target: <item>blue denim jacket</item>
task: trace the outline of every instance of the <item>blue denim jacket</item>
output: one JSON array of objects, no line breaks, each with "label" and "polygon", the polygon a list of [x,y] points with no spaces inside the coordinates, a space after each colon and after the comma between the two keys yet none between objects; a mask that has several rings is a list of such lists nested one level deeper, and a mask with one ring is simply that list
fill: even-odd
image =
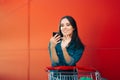
[{"label": "blue denim jacket", "polygon": [[[78,62],[81,57],[83,53],[83,49],[81,47],[77,47],[77,49],[75,43],[71,43],[66,49],[67,49],[67,51],[71,58],[71,61],[68,63],[65,61],[63,53],[61,46],[61,42],[57,44],[55,48],[56,50],[57,55],[59,60],[58,62],[50,61],[52,62],[52,66],[75,66],[77,62]],[[49,49],[50,57],[51,59],[51,54],[52,54],[50,50],[50,44],[49,42],[49,48],[48,46]]]}]

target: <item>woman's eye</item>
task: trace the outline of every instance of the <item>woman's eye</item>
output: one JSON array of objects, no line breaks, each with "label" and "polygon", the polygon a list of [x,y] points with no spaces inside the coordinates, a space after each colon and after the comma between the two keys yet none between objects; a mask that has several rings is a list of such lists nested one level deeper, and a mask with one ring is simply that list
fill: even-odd
[{"label": "woman's eye", "polygon": [[68,23],[69,24],[65,24],[68,26],[72,25]]}]

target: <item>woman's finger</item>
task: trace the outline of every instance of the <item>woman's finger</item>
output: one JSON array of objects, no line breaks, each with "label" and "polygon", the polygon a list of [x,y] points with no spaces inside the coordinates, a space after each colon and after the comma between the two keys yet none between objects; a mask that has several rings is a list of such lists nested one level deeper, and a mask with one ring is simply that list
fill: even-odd
[{"label": "woman's finger", "polygon": [[59,35],[57,34],[54,35],[56,36],[52,36],[55,38]]},{"label": "woman's finger", "polygon": [[60,37],[60,35],[59,35],[55,37],[55,39],[59,39]]}]

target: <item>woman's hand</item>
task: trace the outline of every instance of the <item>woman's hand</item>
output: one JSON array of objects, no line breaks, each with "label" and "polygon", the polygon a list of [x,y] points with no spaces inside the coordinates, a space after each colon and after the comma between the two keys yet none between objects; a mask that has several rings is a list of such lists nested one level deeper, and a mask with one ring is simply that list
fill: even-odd
[{"label": "woman's hand", "polygon": [[71,40],[71,39],[70,35],[66,35],[66,36],[62,38],[62,41],[61,46],[63,49],[67,47],[69,44]]},{"label": "woman's hand", "polygon": [[61,38],[60,35],[57,34],[50,39],[51,47],[55,47],[60,41]]}]

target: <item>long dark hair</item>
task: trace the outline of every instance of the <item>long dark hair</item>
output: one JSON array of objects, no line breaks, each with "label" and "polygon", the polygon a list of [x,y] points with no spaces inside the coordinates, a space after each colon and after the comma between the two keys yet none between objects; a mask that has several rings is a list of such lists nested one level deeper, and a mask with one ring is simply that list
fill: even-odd
[{"label": "long dark hair", "polygon": [[63,35],[61,31],[61,20],[65,18],[68,20],[74,29],[72,36],[72,38],[70,44],[73,42],[76,42],[76,48],[83,48],[84,50],[84,46],[80,39],[78,35],[77,25],[76,22],[73,17],[69,16],[65,16],[60,19],[59,28],[59,32],[62,37]]}]

